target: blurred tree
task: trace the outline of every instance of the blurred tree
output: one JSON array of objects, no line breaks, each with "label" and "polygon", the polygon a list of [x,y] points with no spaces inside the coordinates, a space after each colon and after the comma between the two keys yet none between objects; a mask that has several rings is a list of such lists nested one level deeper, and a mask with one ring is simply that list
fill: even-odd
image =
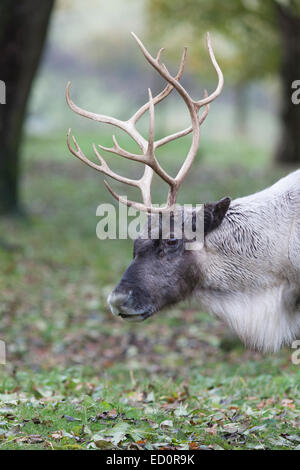
[{"label": "blurred tree", "polygon": [[[194,38],[194,42],[198,43],[199,33],[207,30],[219,32],[228,42],[227,47],[223,45],[222,65],[226,71],[226,75],[233,79],[237,85],[237,102],[241,107],[244,102],[243,96],[245,83],[250,80],[263,78],[269,75],[279,74],[281,81],[282,96],[281,111],[281,138],[276,154],[277,160],[284,163],[300,163],[300,107],[293,104],[291,100],[292,91],[291,87],[294,80],[300,79],[300,0],[228,0],[224,1],[214,0],[148,0],[150,13],[155,34],[164,30],[164,25],[178,32],[178,37],[182,37],[182,32],[185,28]],[[175,32],[172,36],[177,37]]]},{"label": "blurred tree", "polygon": [[277,151],[276,157],[279,162],[296,163],[300,163],[300,106],[292,102],[291,97],[291,87],[293,82],[300,79],[300,5],[297,1],[298,10],[296,10],[296,2],[287,2],[292,5],[289,6],[275,2],[278,20],[279,20],[279,31],[281,43],[281,58],[280,71],[282,91],[281,114],[281,120],[282,124],[281,131],[281,137]]},{"label": "blurred tree", "polygon": [[19,1],[1,0],[0,7],[0,78],[6,85],[6,104],[0,104],[0,139],[1,143],[0,152],[0,214],[7,214],[16,213],[20,210],[19,199],[19,159],[22,131],[26,108],[31,87],[40,59],[44,44],[48,23],[55,0],[25,0]]}]

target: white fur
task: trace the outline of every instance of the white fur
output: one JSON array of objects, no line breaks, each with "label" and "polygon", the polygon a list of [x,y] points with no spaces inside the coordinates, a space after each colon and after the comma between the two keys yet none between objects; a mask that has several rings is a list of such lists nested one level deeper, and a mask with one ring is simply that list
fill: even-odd
[{"label": "white fur", "polygon": [[300,169],[279,181],[269,188],[255,194],[232,201],[229,209],[220,227],[208,234],[206,238],[204,248],[198,252],[199,262],[203,274],[197,294],[201,306],[224,320],[249,347],[265,351],[277,351],[283,344],[288,344],[300,334]]}]

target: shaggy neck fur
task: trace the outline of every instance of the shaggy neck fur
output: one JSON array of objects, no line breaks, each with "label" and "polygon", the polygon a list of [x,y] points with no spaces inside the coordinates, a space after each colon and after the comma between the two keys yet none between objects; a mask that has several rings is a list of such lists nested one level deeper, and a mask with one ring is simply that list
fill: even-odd
[{"label": "shaggy neck fur", "polygon": [[229,209],[220,227],[207,235],[204,248],[198,253],[201,270],[199,287],[197,293],[201,306],[221,318],[234,330],[247,346],[264,351],[275,351],[285,344],[290,344],[300,333],[300,169],[279,181],[269,188],[256,194],[232,201]]}]

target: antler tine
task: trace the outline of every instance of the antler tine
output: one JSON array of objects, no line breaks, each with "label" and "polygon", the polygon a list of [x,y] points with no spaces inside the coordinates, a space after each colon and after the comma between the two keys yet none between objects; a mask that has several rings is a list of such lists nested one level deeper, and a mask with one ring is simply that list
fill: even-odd
[{"label": "antler tine", "polygon": [[158,72],[158,73],[174,87],[182,97],[190,109],[193,105],[198,108],[204,105],[208,104],[216,98],[221,92],[224,82],[223,74],[215,58],[211,44],[210,37],[209,33],[207,33],[207,45],[212,62],[217,72],[219,80],[217,88],[213,93],[202,100],[197,101],[192,99],[184,88],[169,72],[166,66],[160,62],[150,54],[143,44],[141,40],[134,34],[136,33],[130,32],[136,41],[140,48],[143,54],[146,59]]},{"label": "antler tine", "polygon": [[143,203],[132,201],[118,195],[104,179],[104,183],[106,187],[115,199],[124,204],[130,207],[133,207],[138,210],[157,213],[168,210],[168,207],[156,208],[152,207],[151,202],[151,191],[150,193],[153,171],[150,167],[146,166],[143,176],[137,180],[124,177],[112,171],[107,164],[104,158],[99,154],[94,143],[92,146],[94,151],[101,164],[101,166],[89,160],[82,151],[75,137],[73,135],[72,137],[76,150],[71,146],[70,138],[71,136],[71,129],[69,129],[67,135],[67,144],[70,152],[84,163],[96,170],[122,183],[139,188],[141,191],[143,198]]},{"label": "antler tine", "polygon": [[136,33],[130,32],[136,41],[140,48],[143,54],[146,59],[158,72],[171,86],[172,84],[174,89],[175,87],[179,93],[184,96],[186,100],[192,102],[192,101],[188,94],[178,81],[169,73],[165,65],[160,62],[150,54],[143,44],[141,40],[134,34]]},{"label": "antler tine", "polygon": [[155,123],[154,104],[152,94],[150,88],[148,89],[149,101],[149,131],[148,146],[147,153],[151,159],[154,155],[154,127]]},{"label": "antler tine", "polygon": [[119,195],[113,190],[106,180],[104,180],[104,183],[106,187],[112,196],[119,202],[128,206],[129,207],[133,207],[140,211],[151,211],[151,206],[148,208],[142,203],[130,200]]},{"label": "antler tine", "polygon": [[113,147],[106,147],[102,145],[98,144],[99,148],[105,151],[119,155],[123,157],[131,160],[140,162],[145,163],[143,159],[143,155],[131,153],[120,147],[115,136],[115,135],[112,136],[113,142]]},{"label": "antler tine", "polygon": [[100,166],[91,161],[85,157],[85,156],[81,150],[74,136],[72,136],[72,139],[74,144],[76,148],[76,152],[74,149],[71,145],[70,140],[71,132],[71,128],[69,128],[67,135],[67,144],[69,149],[71,153],[83,162],[92,168],[98,170],[96,171],[101,171]]},{"label": "antler tine", "polygon": [[[164,89],[157,95],[153,99],[154,105],[159,103],[167,97],[171,93],[174,88],[169,82]],[[135,124],[143,115],[149,108],[150,105],[149,101],[143,105],[129,120]],[[180,80],[183,74],[187,51],[186,46],[184,48],[181,59],[179,68],[175,78],[178,82]],[[160,60],[160,56],[164,49],[165,48],[161,48],[157,55],[157,59],[159,63]]]},{"label": "antler tine", "polygon": [[165,205],[164,207],[155,207],[151,205],[145,205],[145,204],[130,200],[119,195],[113,190],[106,180],[104,180],[104,183],[106,187],[110,193],[117,201],[130,207],[132,207],[139,211],[151,213],[159,213],[168,212],[169,210],[169,206]]},{"label": "antler tine", "polygon": [[160,48],[157,54],[156,59],[160,64],[160,59],[162,52],[166,49],[164,48]]},{"label": "antler tine", "polygon": [[95,146],[95,144],[92,145],[94,151],[101,164],[101,166],[91,161],[85,156],[80,147],[75,137],[73,135],[72,137],[76,150],[71,146],[70,138],[71,134],[71,129],[69,129],[67,135],[67,144],[69,149],[71,153],[83,162],[92,168],[112,178],[122,183],[137,187],[140,187],[140,180],[136,180],[124,177],[116,173],[111,170],[102,156],[100,155]]},{"label": "antler tine", "polygon": [[218,77],[218,83],[217,87],[215,91],[205,98],[201,100],[195,101],[195,104],[199,107],[211,103],[215,98],[219,96],[222,90],[224,83],[224,77],[222,72],[217,62],[212,48],[210,36],[209,32],[207,32],[207,46],[212,63],[217,73]]},{"label": "antler tine", "polygon": [[109,167],[104,159],[99,153],[95,145],[96,144],[92,144],[93,149],[95,154],[101,163],[101,166],[100,171],[107,176],[108,176],[122,183],[130,185],[136,187],[140,188],[139,182],[140,180],[131,179],[126,177],[124,177],[112,171]]},{"label": "antler tine", "polygon": [[66,99],[67,103],[72,110],[77,114],[95,121],[104,123],[112,125],[121,129],[127,133],[139,146],[143,151],[147,146],[147,142],[141,134],[137,130],[130,121],[124,121],[108,116],[100,114],[93,113],[83,109],[76,105],[70,97],[70,88],[71,82],[68,82],[66,89]]},{"label": "antler tine", "polygon": [[148,144],[147,151],[145,155],[145,163],[155,171],[157,175],[161,177],[171,188],[175,185],[176,181],[167,173],[163,169],[160,165],[156,158],[154,151],[154,123],[155,119],[154,110],[154,104],[151,91],[152,90],[148,89],[149,101],[149,129]]}]

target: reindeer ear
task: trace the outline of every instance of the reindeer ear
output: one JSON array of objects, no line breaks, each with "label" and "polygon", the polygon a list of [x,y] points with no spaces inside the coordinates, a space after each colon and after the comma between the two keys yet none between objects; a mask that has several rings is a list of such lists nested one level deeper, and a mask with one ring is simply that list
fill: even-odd
[{"label": "reindeer ear", "polygon": [[226,197],[215,203],[208,203],[204,205],[204,233],[206,234],[218,227],[221,223],[225,216],[232,200],[228,197]]}]

